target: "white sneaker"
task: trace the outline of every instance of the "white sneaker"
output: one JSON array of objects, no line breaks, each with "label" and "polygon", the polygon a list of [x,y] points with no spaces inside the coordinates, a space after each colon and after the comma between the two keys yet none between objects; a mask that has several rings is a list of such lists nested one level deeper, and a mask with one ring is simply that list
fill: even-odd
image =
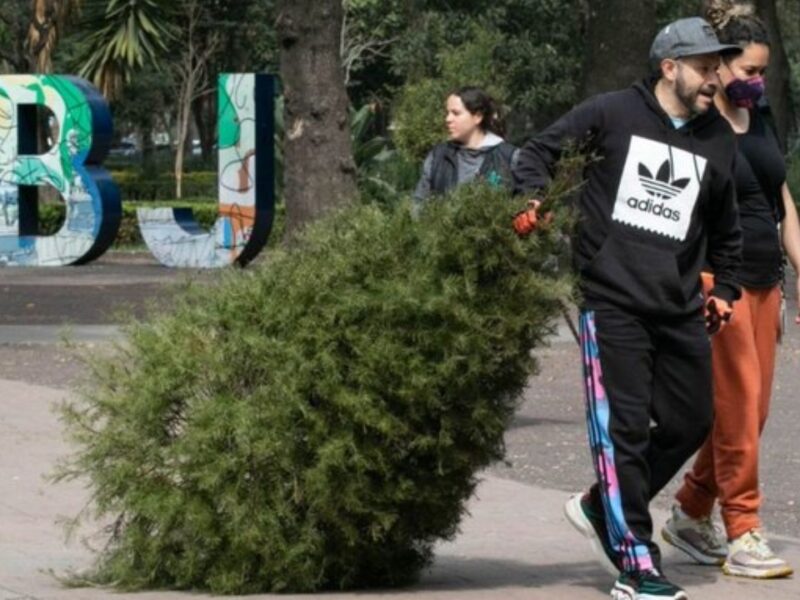
[{"label": "white sneaker", "polygon": [[722,565],[728,553],[726,544],[719,529],[714,525],[710,517],[699,519],[690,518],[678,505],[673,505],[670,517],[661,531],[662,537],[666,542],[674,546],[688,555],[698,563],[706,565]]},{"label": "white sneaker", "polygon": [[731,541],[728,545],[728,554],[722,568],[724,573],[729,575],[762,579],[780,578],[790,576],[794,570],[782,559],[775,556],[765,539],[754,529]]}]

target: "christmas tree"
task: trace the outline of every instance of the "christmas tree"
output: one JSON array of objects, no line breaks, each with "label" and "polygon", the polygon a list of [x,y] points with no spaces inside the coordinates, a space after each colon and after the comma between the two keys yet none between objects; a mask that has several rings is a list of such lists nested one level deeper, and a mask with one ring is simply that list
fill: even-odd
[{"label": "christmas tree", "polygon": [[134,588],[207,589],[217,593],[292,592],[408,584],[431,561],[434,542],[454,536],[481,469],[504,456],[503,436],[523,389],[538,367],[531,351],[545,341],[572,289],[570,278],[553,267],[561,236],[558,222],[521,240],[510,225],[522,201],[487,185],[469,185],[446,198],[429,201],[417,214],[406,204],[389,209],[361,205],[327,217],[310,227],[297,243],[247,271],[231,270],[216,285],[194,285],[168,312],[131,325],[114,353],[92,361],[92,375],[77,400],[63,406],[62,415],[77,452],[62,464],[61,477],[87,477],[93,497],[91,516],[112,519],[107,547],[99,554],[91,582]]}]

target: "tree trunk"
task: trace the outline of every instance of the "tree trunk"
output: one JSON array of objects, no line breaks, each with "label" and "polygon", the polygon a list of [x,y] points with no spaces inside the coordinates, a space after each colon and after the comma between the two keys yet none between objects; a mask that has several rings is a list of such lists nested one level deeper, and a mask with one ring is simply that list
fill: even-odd
[{"label": "tree trunk", "polygon": [[194,102],[192,111],[200,142],[201,156],[204,163],[210,162],[213,157],[213,145],[215,140],[217,116],[215,100],[214,94],[209,93],[196,98]]},{"label": "tree trunk", "polygon": [[276,24],[281,48],[280,70],[284,91],[285,105],[284,194],[287,215],[286,234],[289,239],[304,225],[329,210],[352,202],[356,197],[355,168],[352,152],[348,114],[348,102],[340,56],[340,38],[343,14],[341,0],[282,0]]},{"label": "tree trunk", "polygon": [[179,88],[177,114],[177,128],[176,135],[174,172],[175,180],[175,198],[182,199],[182,184],[187,141],[189,136],[189,132],[193,99],[197,85],[196,71],[192,68],[193,56],[192,46],[187,49],[188,55],[184,59],[187,63]]},{"label": "tree trunk", "polygon": [[198,0],[186,0],[183,6],[186,16],[185,40],[183,44],[182,54],[176,67],[176,72],[178,83],[177,138],[175,164],[176,199],[182,198],[182,187],[183,171],[192,113],[193,102],[204,93],[202,88],[207,76],[206,66],[211,55],[218,46],[219,40],[218,36],[207,36],[204,45],[198,42],[198,26],[207,16],[207,6]]},{"label": "tree trunk", "polygon": [[587,22],[587,42],[584,63],[584,83],[583,88],[585,96],[625,88],[649,73],[648,64],[649,50],[656,31],[656,0],[644,0],[633,2],[626,0],[594,0],[588,3],[589,11]]},{"label": "tree trunk", "polygon": [[153,130],[154,128],[152,123],[148,123],[147,125],[142,125],[138,127],[137,132],[141,146],[141,161],[142,167],[147,174],[154,170],[154,154],[155,148],[153,140]]},{"label": "tree trunk", "polygon": [[184,163],[191,111],[191,95],[194,85],[192,81],[187,81],[181,86],[182,90],[179,101],[178,114],[178,125],[174,172],[175,178],[175,196],[178,200],[182,198],[182,183],[184,167]]},{"label": "tree trunk", "polygon": [[764,20],[767,27],[771,46],[770,61],[767,74],[767,96],[781,147],[786,150],[788,137],[796,125],[794,110],[790,86],[791,72],[781,33],[775,0],[756,0],[757,15]]},{"label": "tree trunk", "polygon": [[49,73],[52,69],[51,55],[55,42],[55,27],[54,14],[55,10],[51,3],[44,0],[33,0],[31,4],[32,13],[28,37],[28,41],[31,57],[31,62],[35,67],[37,73]]}]

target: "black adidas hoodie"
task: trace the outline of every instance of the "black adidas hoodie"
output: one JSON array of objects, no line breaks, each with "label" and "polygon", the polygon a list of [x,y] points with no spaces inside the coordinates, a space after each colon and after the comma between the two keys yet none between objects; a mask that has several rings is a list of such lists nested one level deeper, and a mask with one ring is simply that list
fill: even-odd
[{"label": "black adidas hoodie", "polygon": [[586,182],[578,201],[579,215],[574,258],[581,277],[581,287],[587,309],[610,304],[646,315],[675,316],[691,314],[702,307],[700,270],[709,264],[715,275],[713,294],[732,302],[741,295],[735,276],[741,261],[741,233],[732,175],[736,149],[734,132],[714,107],[677,130],[654,96],[655,78],[625,90],[594,96],[572,110],[523,146],[513,172],[516,192],[536,197],[549,181],[563,149],[569,142],[580,144],[599,157],[585,168]]}]

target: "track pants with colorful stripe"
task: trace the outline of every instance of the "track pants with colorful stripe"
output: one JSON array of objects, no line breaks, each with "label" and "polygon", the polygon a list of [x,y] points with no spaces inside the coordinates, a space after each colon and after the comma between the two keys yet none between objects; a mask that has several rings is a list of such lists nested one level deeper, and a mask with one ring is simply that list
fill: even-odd
[{"label": "track pants with colorful stripe", "polygon": [[670,480],[702,444],[711,427],[713,415],[710,346],[701,314],[675,318],[642,317],[614,307],[582,311],[580,321],[588,432],[597,480],[590,497],[605,514],[611,546],[621,555],[624,570],[660,568],[659,548],[652,540],[652,523],[648,503]]}]

